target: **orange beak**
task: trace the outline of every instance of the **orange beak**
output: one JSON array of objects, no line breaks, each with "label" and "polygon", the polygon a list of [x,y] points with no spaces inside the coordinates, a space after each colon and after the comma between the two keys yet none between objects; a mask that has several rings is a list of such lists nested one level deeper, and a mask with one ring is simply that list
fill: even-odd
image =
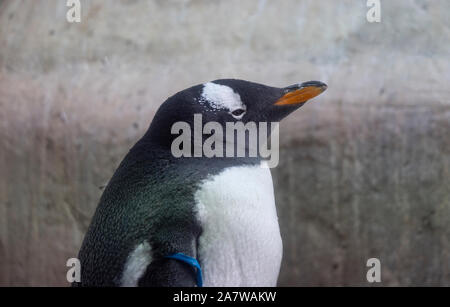
[{"label": "orange beak", "polygon": [[321,82],[317,81],[310,81],[297,85],[290,86],[285,89],[286,93],[281,98],[276,101],[275,105],[279,106],[284,105],[293,105],[303,103],[317,96],[323,92],[327,89],[327,85]]}]

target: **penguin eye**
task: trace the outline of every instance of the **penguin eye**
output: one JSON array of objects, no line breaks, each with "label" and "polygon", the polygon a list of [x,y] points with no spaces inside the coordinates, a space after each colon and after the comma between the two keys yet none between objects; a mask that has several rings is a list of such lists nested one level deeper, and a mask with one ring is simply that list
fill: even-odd
[{"label": "penguin eye", "polygon": [[245,110],[243,109],[237,109],[233,111],[230,113],[234,116],[232,117],[238,118],[240,118],[238,119],[242,118],[245,112]]}]

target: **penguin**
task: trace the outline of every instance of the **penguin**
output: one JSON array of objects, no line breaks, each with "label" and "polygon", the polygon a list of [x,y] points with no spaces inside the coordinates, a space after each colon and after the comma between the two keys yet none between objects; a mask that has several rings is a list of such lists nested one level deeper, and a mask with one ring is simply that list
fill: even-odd
[{"label": "penguin", "polygon": [[173,133],[172,126],[178,122],[184,122],[192,126],[195,114],[201,114],[204,122],[215,122],[225,128],[228,122],[278,122],[326,89],[327,85],[318,81],[311,81],[280,88],[237,79],[220,79],[191,87],[173,95],[160,106],[144,136],[133,146],[120,164],[104,190],[78,254],[81,266],[81,278],[79,282],[73,282],[72,286],[142,286],[146,287],[245,286],[276,286],[282,257],[282,246],[270,169],[262,166],[265,162],[261,156],[224,157],[174,157],[172,145],[177,135]]}]

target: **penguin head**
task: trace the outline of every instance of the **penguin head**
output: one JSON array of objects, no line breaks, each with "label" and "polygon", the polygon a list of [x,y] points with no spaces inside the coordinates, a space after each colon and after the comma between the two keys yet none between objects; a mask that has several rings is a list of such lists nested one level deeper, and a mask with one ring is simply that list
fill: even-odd
[{"label": "penguin head", "polygon": [[200,91],[196,94],[201,98],[197,99],[202,105],[202,111],[206,111],[204,115],[207,121],[217,121],[223,124],[230,121],[255,122],[279,122],[290,113],[304,105],[307,101],[323,92],[328,87],[324,83],[317,81],[311,81],[282,88],[272,87],[260,84],[242,80],[230,79],[222,79],[206,83],[200,86]]},{"label": "penguin head", "polygon": [[243,80],[231,79],[221,79],[191,87],[176,94],[166,100],[156,113],[149,130],[150,137],[161,143],[169,144],[175,136],[171,134],[171,127],[177,122],[185,122],[194,128],[194,115],[202,114],[202,123],[213,122],[219,123],[225,131],[226,124],[230,122],[240,122],[244,123],[253,122],[257,124],[261,122],[278,122],[294,111],[302,106],[310,99],[320,94],[327,89],[327,85],[318,81],[310,81],[281,88],[268,86]]}]

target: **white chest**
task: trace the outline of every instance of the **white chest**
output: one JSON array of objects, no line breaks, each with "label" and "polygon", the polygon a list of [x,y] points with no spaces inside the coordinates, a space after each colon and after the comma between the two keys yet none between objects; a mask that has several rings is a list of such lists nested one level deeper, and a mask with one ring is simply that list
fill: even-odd
[{"label": "white chest", "polygon": [[235,167],[226,169],[220,174],[203,183],[196,195],[197,207],[197,214],[203,228],[203,232],[199,239],[198,257],[201,261],[205,286],[276,286],[282,255],[282,245],[274,199],[272,178],[269,169],[258,166],[251,167]]}]

